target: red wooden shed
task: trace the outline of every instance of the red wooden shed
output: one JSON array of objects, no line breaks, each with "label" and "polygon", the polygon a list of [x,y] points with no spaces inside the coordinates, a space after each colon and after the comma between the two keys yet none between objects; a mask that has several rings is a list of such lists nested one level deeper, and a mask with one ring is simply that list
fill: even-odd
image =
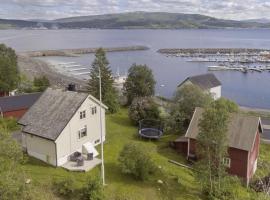
[{"label": "red wooden shed", "polygon": [[[257,168],[257,162],[259,153],[260,137],[260,133],[262,133],[262,127],[260,118],[253,116],[249,116],[242,114],[236,113],[232,113],[230,117],[227,134],[228,138],[228,157],[223,159],[228,168],[228,172],[233,175],[236,175],[244,180],[249,185],[250,180],[254,174]],[[199,121],[201,118],[204,110],[201,108],[196,108],[189,126],[185,136],[184,137],[187,141],[183,139],[174,141],[174,147],[179,151],[185,154],[188,158],[192,158],[196,157],[196,139],[199,133]],[[186,146],[187,150],[182,151]]]}]

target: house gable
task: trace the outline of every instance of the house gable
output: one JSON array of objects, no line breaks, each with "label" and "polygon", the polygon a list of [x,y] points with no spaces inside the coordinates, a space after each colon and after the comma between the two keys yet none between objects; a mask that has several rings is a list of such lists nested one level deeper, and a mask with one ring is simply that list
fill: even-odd
[{"label": "house gable", "polygon": [[[85,100],[80,106],[62,131],[59,135],[55,141],[57,148],[57,165],[59,166],[63,164],[67,161],[69,155],[76,151],[82,152],[82,145],[86,143],[86,142],[90,142],[94,145],[100,144],[101,140],[100,135],[100,110],[99,103],[92,99],[90,95]],[[102,123],[103,137],[104,135],[103,142],[105,139],[105,107],[101,107]],[[79,131],[85,128],[87,131],[87,135],[82,137],[79,136]],[[81,112],[85,113],[81,119]]]}]

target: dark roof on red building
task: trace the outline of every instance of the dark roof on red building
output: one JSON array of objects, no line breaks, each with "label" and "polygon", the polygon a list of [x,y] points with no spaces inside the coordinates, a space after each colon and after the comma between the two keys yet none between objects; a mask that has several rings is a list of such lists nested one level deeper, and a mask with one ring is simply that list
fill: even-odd
[{"label": "dark roof on red building", "polygon": [[198,75],[194,76],[191,76],[185,79],[178,87],[179,87],[185,83],[187,81],[189,81],[195,85],[199,86],[202,89],[209,89],[222,85],[220,81],[217,79],[215,75],[211,73],[207,73],[207,74]]},{"label": "dark roof on red building", "polygon": [[13,96],[0,97],[0,109],[2,112],[6,112],[30,108],[38,99],[41,95],[43,93],[33,93],[29,94],[25,94],[21,95]]},{"label": "dark roof on red building", "polygon": [[[256,136],[259,127],[261,132],[262,131],[262,127],[260,117],[250,116],[243,114],[238,113],[234,113],[230,115],[230,119],[229,121],[227,134],[228,138],[229,146],[230,147],[247,151],[249,151],[252,149]],[[204,109],[200,108],[196,108],[191,121],[188,129],[186,133],[185,137],[189,138],[196,139],[199,133],[199,122],[202,117],[202,115],[204,111]]]}]

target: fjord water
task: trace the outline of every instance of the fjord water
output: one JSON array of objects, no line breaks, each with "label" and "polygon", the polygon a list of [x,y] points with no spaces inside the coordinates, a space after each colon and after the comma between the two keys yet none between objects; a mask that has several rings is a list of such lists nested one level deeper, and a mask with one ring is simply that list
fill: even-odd
[{"label": "fjord water", "polygon": [[[113,72],[116,73],[118,67],[122,74],[126,72],[132,63],[145,64],[152,68],[157,82],[156,93],[163,96],[171,97],[178,84],[188,76],[195,75],[207,72],[207,66],[214,64],[209,63],[201,63],[185,62],[181,58],[173,57],[167,57],[156,52],[159,48],[195,48],[199,47],[204,48],[259,48],[270,49],[270,29],[229,29],[223,30],[219,30],[5,30],[0,31],[0,42],[12,47],[18,51],[25,51],[51,49],[80,48],[93,47],[113,47],[139,45],[144,45],[149,47],[150,49],[146,51],[128,52],[120,52],[108,53],[108,57]],[[261,108],[270,108],[270,73],[266,72],[258,73],[254,72],[245,74],[240,72],[231,71],[225,72],[214,72],[223,84],[222,91],[222,95],[235,101],[241,105],[245,106]],[[72,62],[78,62],[84,66],[89,67],[94,58],[94,55],[84,55],[80,57],[71,57],[67,58],[59,57],[50,57],[44,58],[51,61]]]}]

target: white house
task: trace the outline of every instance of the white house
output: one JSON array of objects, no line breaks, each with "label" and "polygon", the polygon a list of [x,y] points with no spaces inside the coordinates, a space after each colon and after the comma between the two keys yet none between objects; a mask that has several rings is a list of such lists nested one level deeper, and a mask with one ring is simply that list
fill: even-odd
[{"label": "white house", "polygon": [[178,85],[178,88],[180,88],[188,84],[193,84],[199,87],[204,91],[208,92],[212,95],[215,100],[219,99],[221,96],[221,89],[222,85],[220,81],[217,79],[215,75],[211,73],[206,73],[208,74],[205,74],[194,76],[189,77],[185,79],[182,83]]},{"label": "white house", "polygon": [[23,146],[29,155],[55,166],[61,166],[68,162],[69,156],[75,152],[89,153],[93,153],[95,158],[99,153],[95,150],[95,146],[101,143],[100,130],[100,114],[102,118],[103,141],[105,141],[105,110],[108,108],[102,104],[101,114],[99,107],[100,104],[98,100],[92,96],[85,93],[80,93],[72,91],[67,91],[59,89],[54,89],[48,88],[19,121],[22,126],[22,140]]}]

